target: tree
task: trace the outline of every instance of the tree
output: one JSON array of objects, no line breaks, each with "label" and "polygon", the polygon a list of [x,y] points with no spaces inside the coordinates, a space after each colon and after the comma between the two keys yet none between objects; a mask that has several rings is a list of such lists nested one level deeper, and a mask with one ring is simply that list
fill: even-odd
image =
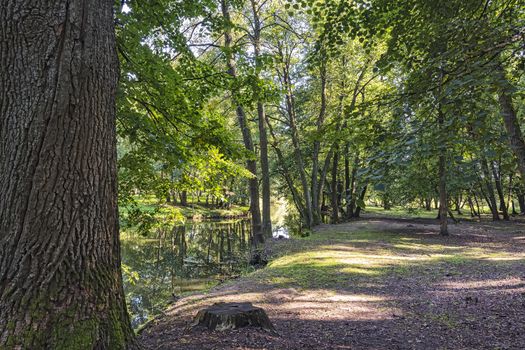
[{"label": "tree", "polygon": [[120,247],[118,229],[116,165],[115,102],[118,73],[112,2],[98,0],[84,1],[56,1],[52,7],[48,2],[6,0],[0,9],[1,56],[0,97],[0,245],[0,347],[35,349],[121,349],[134,347],[134,338],[125,304],[120,266]]},{"label": "tree", "polygon": [[262,69],[261,54],[261,36],[262,26],[260,13],[264,2],[260,4],[258,0],[250,0],[252,12],[253,21],[252,25],[253,29],[253,33],[251,36],[254,54],[255,68],[255,76],[254,93],[257,99],[257,110],[259,131],[260,151],[261,174],[262,186],[262,231],[265,237],[272,237],[271,209],[270,199],[271,195],[268,152],[268,140],[266,126],[265,106],[262,100],[262,82],[260,82],[260,73]]},{"label": "tree", "polygon": [[[250,154],[250,158],[246,160],[246,169],[252,173],[252,177],[249,181],[250,201],[250,210],[252,222],[252,227],[253,243],[256,247],[259,243],[264,243],[264,236],[262,230],[258,183],[257,176],[257,163],[254,158],[255,152],[253,141],[244,108],[239,99],[237,88],[234,86],[232,89],[232,102],[235,107],[236,113],[246,149]],[[224,21],[225,28],[224,33],[224,51],[226,54],[226,64],[228,69],[228,73],[234,81],[237,77],[236,64],[232,49],[233,40],[231,30],[230,4],[228,0],[221,0],[221,9]]]}]

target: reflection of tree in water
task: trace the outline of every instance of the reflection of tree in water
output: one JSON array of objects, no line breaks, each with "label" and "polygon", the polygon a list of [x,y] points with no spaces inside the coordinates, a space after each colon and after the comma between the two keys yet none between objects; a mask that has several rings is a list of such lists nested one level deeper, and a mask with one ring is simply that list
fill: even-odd
[{"label": "reflection of tree in water", "polygon": [[163,310],[166,304],[179,294],[190,291],[204,290],[216,281],[238,274],[246,266],[249,247],[250,224],[249,219],[225,222],[209,222],[189,223],[185,225],[178,225],[169,230],[160,229],[146,238],[136,234],[128,234],[122,241],[122,253],[123,263],[138,274],[138,281],[124,276],[126,293],[134,327],[138,326]]}]

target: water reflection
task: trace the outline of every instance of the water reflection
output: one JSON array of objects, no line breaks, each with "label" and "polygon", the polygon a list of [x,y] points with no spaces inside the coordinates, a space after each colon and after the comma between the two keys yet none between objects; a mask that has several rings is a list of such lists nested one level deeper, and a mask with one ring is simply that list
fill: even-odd
[{"label": "water reflection", "polygon": [[124,234],[122,238],[122,259],[124,266],[124,285],[131,314],[133,327],[137,327],[152,317],[162,312],[168,302],[184,292],[202,290],[219,281],[239,274],[247,265],[249,250],[249,240],[251,228],[249,219],[224,222],[202,222],[176,226],[171,230],[159,230],[151,237],[143,237],[137,234]]}]

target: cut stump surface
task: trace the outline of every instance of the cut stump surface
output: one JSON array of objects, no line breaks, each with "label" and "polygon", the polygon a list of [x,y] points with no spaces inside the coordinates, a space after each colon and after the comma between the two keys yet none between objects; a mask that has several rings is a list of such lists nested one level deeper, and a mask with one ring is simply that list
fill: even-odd
[{"label": "cut stump surface", "polygon": [[250,302],[244,302],[242,303],[217,303],[205,309],[200,310],[197,314],[194,320],[194,326],[203,326],[211,330],[216,330],[220,331],[230,329],[235,329],[249,326],[261,328],[275,333],[275,330],[265,311],[262,308],[253,306]]}]

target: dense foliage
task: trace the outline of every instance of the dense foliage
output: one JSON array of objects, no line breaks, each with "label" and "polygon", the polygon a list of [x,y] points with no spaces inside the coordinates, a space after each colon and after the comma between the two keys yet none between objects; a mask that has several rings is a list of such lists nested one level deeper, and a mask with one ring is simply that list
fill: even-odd
[{"label": "dense foliage", "polygon": [[248,185],[251,179],[262,179],[263,213],[268,190],[265,179],[270,179],[272,197],[286,197],[303,226],[311,227],[327,216],[333,222],[358,216],[367,202],[389,207],[396,205],[429,209],[439,205],[441,219],[467,208],[472,216],[480,216],[487,207],[495,220],[525,211],[525,145],[521,131],[524,109],[525,13],[523,1],[454,1],[406,0],[393,2],[384,0],[335,1],[319,0],[173,1],[165,0],[153,2],[123,1],[118,17],[118,34],[122,71],[119,104],[120,168],[121,200],[132,200],[137,193],[157,195],[160,203],[173,201],[175,196],[188,193],[218,198],[217,203],[245,203],[256,198]]}]

